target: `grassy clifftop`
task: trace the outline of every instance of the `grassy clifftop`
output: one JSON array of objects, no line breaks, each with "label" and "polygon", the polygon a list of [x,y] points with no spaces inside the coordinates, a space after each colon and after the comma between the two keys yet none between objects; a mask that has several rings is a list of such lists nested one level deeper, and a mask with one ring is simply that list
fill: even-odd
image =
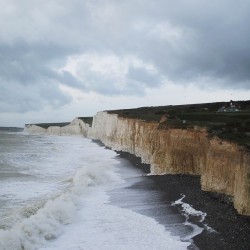
[{"label": "grassy clifftop", "polygon": [[91,126],[92,126],[93,118],[94,117],[78,117],[78,119],[80,119],[84,122],[90,125]]},{"label": "grassy clifftop", "polygon": [[[233,141],[250,149],[250,100],[248,101],[226,102],[222,102],[199,104],[159,106],[157,107],[144,107],[133,109],[128,109],[108,111],[108,113],[115,113],[122,117],[141,119],[147,121],[156,121],[161,122],[158,129],[177,128],[194,128],[195,126],[206,127],[210,135],[216,135],[222,139]],[[222,110],[224,112],[217,112]]]},{"label": "grassy clifftop", "polygon": [[63,127],[71,123],[69,122],[62,122],[60,123],[44,123],[30,124],[25,124],[26,127],[30,125],[35,125],[43,128],[46,129],[51,126],[56,126]]}]

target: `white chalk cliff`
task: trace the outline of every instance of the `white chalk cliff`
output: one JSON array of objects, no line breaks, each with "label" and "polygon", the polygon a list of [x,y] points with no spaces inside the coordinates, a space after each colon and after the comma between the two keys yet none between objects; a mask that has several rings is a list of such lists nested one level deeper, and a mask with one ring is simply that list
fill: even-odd
[{"label": "white chalk cliff", "polygon": [[78,135],[87,137],[87,133],[89,129],[90,125],[86,123],[84,123],[81,119],[77,118],[75,118],[70,124],[62,127],[58,126],[50,126],[47,128],[46,129],[36,125],[26,125],[24,131],[32,134],[36,134],[55,135]]},{"label": "white chalk cliff", "polygon": [[73,120],[70,124],[64,127],[51,127],[44,129],[35,125],[26,126],[26,131],[30,133],[34,133],[54,135],[79,135],[102,141],[105,145],[115,150],[119,150],[131,153],[142,158],[142,162],[150,164],[152,174],[192,174],[201,176],[201,186],[203,190],[223,193],[234,197],[234,206],[240,214],[250,215],[250,153],[240,147],[236,144],[222,140],[216,137],[209,137],[205,128],[187,129],[158,129],[159,122],[147,122],[140,120],[120,117],[116,114],[110,114],[106,112],[98,112],[93,119],[92,126],[77,118]]}]

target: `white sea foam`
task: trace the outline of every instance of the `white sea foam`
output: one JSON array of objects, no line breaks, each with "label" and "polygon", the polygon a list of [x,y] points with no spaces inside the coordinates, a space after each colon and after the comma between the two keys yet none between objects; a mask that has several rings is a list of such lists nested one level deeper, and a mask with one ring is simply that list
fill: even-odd
[{"label": "white sea foam", "polygon": [[[25,138],[20,137],[14,138],[3,138],[9,143],[7,147],[4,143],[1,158],[3,162],[0,167],[0,172],[4,172],[9,173],[6,178],[1,180],[0,187],[1,206],[0,213],[0,249],[35,249],[43,244],[46,240],[57,237],[62,231],[62,225],[68,224],[73,218],[79,202],[81,195],[86,194],[91,186],[105,185],[117,181],[117,176],[114,171],[115,160],[113,158],[117,153],[101,148],[89,140],[80,138],[64,137],[46,137],[21,135]],[[28,176],[23,178],[25,172]]]},{"label": "white sea foam", "polygon": [[[0,183],[0,189],[5,188],[7,214],[13,218],[5,229],[0,229],[0,250],[11,250],[58,249],[62,250],[89,249],[186,249],[188,242],[181,242],[178,238],[174,238],[165,230],[164,226],[158,224],[155,220],[126,209],[116,207],[109,203],[106,191],[116,185],[120,187],[126,185],[117,173],[115,167],[118,162],[115,159],[116,153],[98,146],[87,139],[67,137],[50,137],[30,136],[28,140],[25,134],[23,140],[22,148],[16,148],[11,155],[14,159],[13,163],[18,171],[30,175],[25,180],[20,177],[12,177]],[[0,221],[0,226],[4,227]]]},{"label": "white sea foam", "polygon": [[62,226],[71,223],[77,210],[81,208],[80,203],[82,194],[86,195],[90,192],[92,192],[92,188],[97,186],[106,184],[106,189],[109,184],[119,180],[118,176],[114,173],[109,164],[105,169],[101,170],[99,166],[91,166],[84,167],[78,170],[72,180],[72,184],[66,192],[53,199],[48,200],[44,206],[37,211],[34,215],[19,222],[9,230],[0,230],[0,249],[3,250],[15,249],[16,250],[23,249],[27,250],[36,249],[44,244],[48,240],[56,238],[64,231]]},{"label": "white sea foam", "polygon": [[190,226],[192,229],[193,227],[193,232],[190,234],[184,237],[183,240],[187,240],[191,239],[195,236],[200,234],[203,230],[203,228],[189,221],[191,215],[197,218],[199,222],[203,222],[207,214],[204,212],[194,209],[190,204],[183,202],[183,200],[185,197],[185,195],[182,195],[182,197],[171,204],[174,205],[181,206],[182,212],[184,212],[184,214],[186,218],[186,220],[184,224]]},{"label": "white sea foam", "polygon": [[58,249],[63,250],[71,250],[84,249],[97,250],[101,249],[106,250],[128,250],[138,250],[140,249],[147,250],[158,249],[156,250],[167,249],[177,250],[180,249],[186,249],[189,243],[185,242],[181,242],[177,239],[175,239],[167,232],[165,230],[164,226],[159,224],[153,219],[136,213],[132,211],[107,204],[108,198],[104,192],[100,190],[96,190],[91,196],[85,196],[82,201],[85,205],[77,213],[77,219],[71,224],[67,226],[63,235],[49,243],[40,249],[47,250],[54,250]]},{"label": "white sea foam", "polygon": [[185,214],[195,216],[200,217],[200,222],[204,221],[205,218],[207,214],[204,212],[194,209],[190,204],[183,202],[183,200],[185,197],[185,195],[182,196],[182,197],[174,202],[173,205],[181,205],[182,209],[185,213]]}]

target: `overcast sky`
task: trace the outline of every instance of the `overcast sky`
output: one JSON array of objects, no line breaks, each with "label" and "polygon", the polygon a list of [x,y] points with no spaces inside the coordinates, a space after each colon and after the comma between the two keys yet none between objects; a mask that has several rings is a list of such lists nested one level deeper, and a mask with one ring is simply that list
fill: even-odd
[{"label": "overcast sky", "polygon": [[0,126],[22,126],[26,123],[71,121],[74,117],[94,115],[97,111],[132,107],[222,101],[250,99],[250,0],[174,0],[52,0],[0,0]]}]

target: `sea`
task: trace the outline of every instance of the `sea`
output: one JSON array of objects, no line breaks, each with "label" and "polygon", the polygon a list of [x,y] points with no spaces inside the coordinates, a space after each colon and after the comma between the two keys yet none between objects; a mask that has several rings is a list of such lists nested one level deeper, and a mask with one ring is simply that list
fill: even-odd
[{"label": "sea", "polygon": [[[54,136],[32,135],[21,132],[10,132],[0,131],[0,250],[30,250],[37,249],[50,250],[54,249],[65,250],[94,250],[105,249],[109,250],[168,249],[186,249],[191,246],[191,241],[183,239],[183,231],[174,233],[156,219],[143,211],[150,211],[158,202],[153,200],[159,196],[154,192],[140,192],[131,187],[140,182],[144,175],[142,171],[134,167],[125,159],[121,159],[117,153],[98,144],[89,139],[73,136]],[[165,218],[172,218],[166,214]],[[165,206],[161,202],[159,206]]]}]

